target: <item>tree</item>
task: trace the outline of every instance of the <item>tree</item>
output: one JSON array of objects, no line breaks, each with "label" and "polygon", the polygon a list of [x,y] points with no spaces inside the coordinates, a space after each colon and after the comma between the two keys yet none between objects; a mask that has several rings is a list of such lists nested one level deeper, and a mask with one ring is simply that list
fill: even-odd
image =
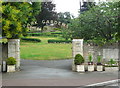
[{"label": "tree", "polygon": [[28,24],[32,24],[30,23],[35,20],[35,16],[36,16],[39,11],[40,13],[40,7],[36,8],[33,6],[37,3],[22,2],[3,2],[2,5],[2,36],[6,36],[8,38],[18,38],[25,34],[26,33],[28,29],[27,28]]},{"label": "tree", "polygon": [[72,41],[72,37],[71,30],[70,30],[67,28],[61,28],[62,37],[66,40],[71,39]]},{"label": "tree", "polygon": [[[63,12],[65,13],[60,12],[59,14],[58,12],[58,21],[67,25],[72,21],[70,20],[74,18],[74,16],[69,13],[71,12]],[[68,40],[69,38],[72,39],[71,30],[70,31],[67,27],[63,27],[60,25],[61,26],[57,26],[61,28],[62,36],[64,38],[66,39],[64,40]]]},{"label": "tree", "polygon": [[[83,5],[81,7],[80,5],[80,13],[82,13],[88,10],[94,6],[95,6],[95,2],[89,2],[83,1]],[[81,1],[80,4],[81,5]]]},{"label": "tree", "polygon": [[99,5],[97,5],[93,7],[87,11],[82,14],[81,13],[79,19],[75,20],[73,20],[73,21],[69,27],[70,31],[71,29],[72,31],[73,38],[82,38],[86,40],[92,40],[99,42],[105,43],[106,42],[114,42],[118,41],[119,38],[115,39],[117,38],[115,37],[118,33],[118,20],[117,22],[118,18],[118,7],[116,7],[115,3],[110,2],[106,3],[103,3]]},{"label": "tree", "polygon": [[118,33],[116,35],[116,37],[119,41],[120,44],[120,1],[118,2],[116,2],[116,6],[118,9],[118,14],[117,18],[119,19],[117,19],[118,25],[117,24]]},{"label": "tree", "polygon": [[40,11],[39,15],[36,16],[37,22],[37,26],[42,28],[43,31],[43,27],[47,24],[42,22],[44,19],[45,23],[47,20],[55,20],[53,21],[57,20],[57,13],[55,11],[55,4],[54,4],[51,2],[42,2],[41,5],[41,13]]},{"label": "tree", "polygon": [[71,19],[73,19],[75,17],[69,13],[71,12],[63,12],[65,13],[60,12],[59,14],[58,12],[58,21],[62,22],[60,23],[65,23],[66,24],[70,23]]}]

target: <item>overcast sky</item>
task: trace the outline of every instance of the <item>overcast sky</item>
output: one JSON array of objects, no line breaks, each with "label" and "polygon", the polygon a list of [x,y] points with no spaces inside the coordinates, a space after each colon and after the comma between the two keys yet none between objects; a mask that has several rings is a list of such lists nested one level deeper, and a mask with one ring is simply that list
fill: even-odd
[{"label": "overcast sky", "polygon": [[59,12],[64,12],[68,11],[69,12],[76,17],[78,16],[78,12],[80,8],[79,0],[53,0],[56,5],[56,11]]},{"label": "overcast sky", "polygon": [[[80,1],[83,1],[81,0],[52,0],[54,4],[55,2],[56,6],[56,11],[59,12],[64,12],[68,11],[69,12],[76,17],[77,17],[79,13],[78,12],[80,9]],[[96,1],[94,2],[102,1],[100,2],[105,1],[107,1],[105,0],[83,0],[85,1],[89,1],[91,2]],[[109,1],[111,0],[108,0]]]}]

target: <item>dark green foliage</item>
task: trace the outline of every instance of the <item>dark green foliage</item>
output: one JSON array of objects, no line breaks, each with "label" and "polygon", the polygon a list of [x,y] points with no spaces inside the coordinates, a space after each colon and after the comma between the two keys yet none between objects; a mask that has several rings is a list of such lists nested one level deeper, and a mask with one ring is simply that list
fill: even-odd
[{"label": "dark green foliage", "polygon": [[29,33],[26,35],[31,36],[44,36],[44,33]]},{"label": "dark green foliage", "polygon": [[61,34],[63,33],[52,32],[54,33],[50,33],[53,34]]},{"label": "dark green foliage", "polygon": [[97,62],[100,63],[101,63],[101,58],[102,60],[101,56],[98,56],[97,58]]},{"label": "dark green foliage", "polygon": [[101,60],[102,59],[101,56],[97,56],[97,65],[102,65]]},{"label": "dark green foliage", "polygon": [[8,66],[9,65],[15,65],[16,63],[16,59],[12,57],[10,57],[6,60]]},{"label": "dark green foliage", "polygon": [[89,57],[88,57],[90,62],[92,62],[92,55],[90,53]]},{"label": "dark green foliage", "polygon": [[43,33],[27,33],[27,36],[41,36],[54,37],[59,37],[63,34],[60,32],[47,32]]},{"label": "dark green foliage", "polygon": [[41,40],[40,39],[30,38],[21,38],[21,40],[33,42],[41,42]]},{"label": "dark green foliage", "polygon": [[116,63],[113,59],[110,59],[109,63],[111,66]]},{"label": "dark green foliage", "polygon": [[61,34],[57,34],[47,33],[29,33],[26,35],[31,36],[45,36],[52,37],[56,37],[60,35]]},{"label": "dark green foliage", "polygon": [[70,40],[48,40],[48,43],[72,43],[72,41]]},{"label": "dark green foliage", "polygon": [[[95,2],[88,2],[84,1],[82,6],[81,6],[80,11],[82,13],[88,10],[94,6],[95,6]],[[81,5],[81,2],[80,4]]]},{"label": "dark green foliage", "polygon": [[80,14],[79,18],[72,20],[70,26],[69,24],[69,28],[72,32],[71,33],[73,38],[81,38],[87,41],[90,40],[94,42],[95,43],[102,45],[109,42],[112,43],[116,42],[120,40],[119,31],[119,21],[120,15],[119,17],[119,12],[120,6],[119,8],[118,2],[104,2],[104,3],[94,6],[88,10],[83,13],[84,14]]},{"label": "dark green foliage", "polygon": [[84,63],[84,59],[82,55],[78,54],[75,56],[74,63],[75,65],[79,65],[83,63]]},{"label": "dark green foliage", "polygon": [[67,40],[71,39],[72,41],[72,37],[71,32],[70,30],[66,28],[62,28],[61,33],[62,31],[62,37],[66,40]]},{"label": "dark green foliage", "polygon": [[116,65],[106,65],[108,66],[104,66],[107,67],[119,67]]},{"label": "dark green foliage", "polygon": [[65,13],[60,12],[59,14],[58,12],[58,21],[59,21],[66,24],[70,23],[70,21],[73,17],[74,19],[73,14],[72,16],[70,12],[63,12]]},{"label": "dark green foliage", "polygon": [[110,61],[105,64],[108,64],[104,66],[108,67],[118,67],[118,65],[117,61],[116,61],[112,59],[110,59]]},{"label": "dark green foliage", "polygon": [[43,27],[47,24],[45,23],[42,23],[43,19],[45,22],[48,20],[56,20],[57,18],[57,13],[55,11],[55,4],[54,4],[51,2],[42,2],[41,5],[41,12],[36,16],[37,20],[37,26],[42,28],[42,32],[43,31]]}]

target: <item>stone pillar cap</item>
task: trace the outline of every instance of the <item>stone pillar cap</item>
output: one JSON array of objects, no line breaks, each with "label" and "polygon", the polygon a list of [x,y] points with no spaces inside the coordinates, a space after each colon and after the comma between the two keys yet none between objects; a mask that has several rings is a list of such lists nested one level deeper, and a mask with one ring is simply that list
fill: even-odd
[{"label": "stone pillar cap", "polygon": [[71,41],[83,41],[83,39],[74,39]]}]

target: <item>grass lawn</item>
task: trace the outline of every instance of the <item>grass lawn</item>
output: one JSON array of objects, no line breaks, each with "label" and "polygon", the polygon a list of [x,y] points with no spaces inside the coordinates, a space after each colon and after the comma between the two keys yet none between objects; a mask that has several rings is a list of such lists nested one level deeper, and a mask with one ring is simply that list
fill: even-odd
[{"label": "grass lawn", "polygon": [[21,58],[24,59],[39,60],[51,60],[55,59],[53,60],[58,59],[70,59],[72,56],[72,48],[71,50],[72,44],[54,44],[50,43],[52,44],[47,43],[47,40],[50,39],[59,39],[55,37],[29,37],[32,38],[36,38],[41,39],[42,42],[40,43],[24,42],[21,41],[21,48],[20,46],[21,52]]}]

